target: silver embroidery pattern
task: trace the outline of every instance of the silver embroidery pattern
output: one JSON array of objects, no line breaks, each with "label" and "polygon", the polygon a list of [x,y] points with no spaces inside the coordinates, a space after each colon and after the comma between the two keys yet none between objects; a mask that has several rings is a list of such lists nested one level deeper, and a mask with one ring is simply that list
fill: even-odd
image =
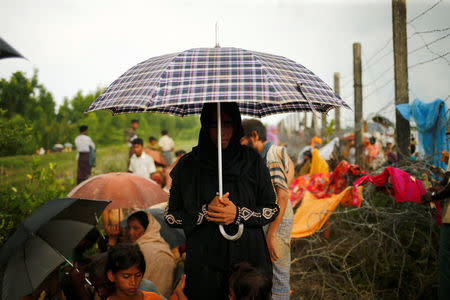
[{"label": "silver embroidery pattern", "polygon": [[181,225],[182,223],[182,221],[181,220],[177,220],[172,214],[166,214],[165,217],[166,221],[170,224],[176,224]]},{"label": "silver embroidery pattern", "polygon": [[275,209],[267,208],[263,208],[263,209],[262,213],[264,218],[269,219],[271,219],[273,215],[277,212],[277,211],[276,207]]},{"label": "silver embroidery pattern", "polygon": [[241,207],[237,207],[238,210],[236,219],[234,223],[237,225],[239,225],[241,221]]},{"label": "silver embroidery pattern", "polygon": [[196,225],[200,225],[203,221],[207,214],[206,209],[206,204],[202,205],[202,208],[200,212],[199,213],[197,223]]},{"label": "silver embroidery pattern", "polygon": [[261,216],[261,214],[253,211],[245,207],[240,207],[239,210],[239,215],[238,219],[242,219],[245,221],[249,220],[252,217],[256,217],[260,218]]}]

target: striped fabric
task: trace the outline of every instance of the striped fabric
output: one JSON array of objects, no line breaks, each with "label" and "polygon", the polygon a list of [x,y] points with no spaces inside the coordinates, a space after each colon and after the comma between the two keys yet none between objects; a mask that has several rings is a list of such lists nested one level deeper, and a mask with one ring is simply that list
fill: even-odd
[{"label": "striped fabric", "polygon": [[274,188],[277,186],[287,191],[289,190],[288,188],[287,179],[285,174],[287,174],[289,170],[289,160],[288,160],[286,148],[281,146],[272,145],[268,150],[266,158],[267,166],[269,170]]},{"label": "striped fabric", "polygon": [[87,111],[110,110],[113,114],[147,112],[159,112],[182,116],[200,113],[204,103],[213,102],[238,102],[242,114],[258,117],[285,112],[310,111],[325,112],[339,106],[349,107],[326,83],[306,68],[284,57],[236,48],[196,48],[182,52],[151,58],[134,66],[111,84],[91,105]]}]

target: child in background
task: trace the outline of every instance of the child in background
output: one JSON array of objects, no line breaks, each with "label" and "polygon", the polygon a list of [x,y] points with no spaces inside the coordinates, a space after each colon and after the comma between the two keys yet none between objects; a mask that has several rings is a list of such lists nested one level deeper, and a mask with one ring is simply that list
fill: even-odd
[{"label": "child in background", "polygon": [[229,300],[271,300],[272,282],[264,273],[257,269],[253,267],[247,262],[243,262],[234,266],[234,270],[229,280]]}]

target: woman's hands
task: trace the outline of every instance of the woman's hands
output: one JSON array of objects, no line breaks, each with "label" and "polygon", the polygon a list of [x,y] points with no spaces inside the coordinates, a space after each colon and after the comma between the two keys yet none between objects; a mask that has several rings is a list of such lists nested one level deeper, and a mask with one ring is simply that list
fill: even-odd
[{"label": "woman's hands", "polygon": [[222,197],[216,196],[210,203],[207,207],[207,220],[215,223],[221,225],[228,225],[234,222],[236,215],[236,207],[233,202],[228,199],[229,194],[227,191]]}]

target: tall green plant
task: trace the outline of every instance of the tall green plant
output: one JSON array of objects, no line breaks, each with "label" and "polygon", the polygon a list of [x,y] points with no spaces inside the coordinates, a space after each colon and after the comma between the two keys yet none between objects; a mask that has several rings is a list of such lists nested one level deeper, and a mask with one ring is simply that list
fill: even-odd
[{"label": "tall green plant", "polygon": [[47,168],[39,168],[40,161],[40,157],[34,156],[31,165],[31,172],[26,175],[28,182],[19,188],[12,186],[3,187],[0,191],[0,198],[2,202],[2,206],[0,212],[0,245],[4,243],[26,217],[30,216],[37,208],[47,201],[50,200],[64,197],[67,193],[67,189],[74,184],[74,180],[69,180],[65,178],[58,178],[56,175],[56,165],[53,163],[49,163]]}]

